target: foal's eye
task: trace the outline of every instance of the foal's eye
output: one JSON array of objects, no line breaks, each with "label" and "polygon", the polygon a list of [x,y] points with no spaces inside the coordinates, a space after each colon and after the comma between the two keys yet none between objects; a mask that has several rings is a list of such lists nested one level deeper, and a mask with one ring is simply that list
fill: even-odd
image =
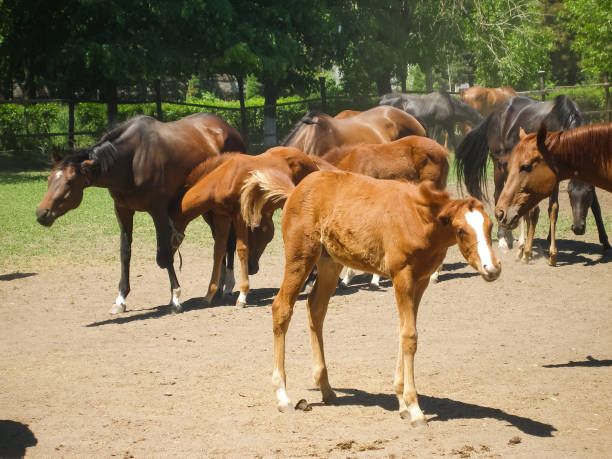
[{"label": "foal's eye", "polygon": [[532,168],[532,165],[530,164],[525,164],[520,166],[520,171],[523,172],[531,172]]}]

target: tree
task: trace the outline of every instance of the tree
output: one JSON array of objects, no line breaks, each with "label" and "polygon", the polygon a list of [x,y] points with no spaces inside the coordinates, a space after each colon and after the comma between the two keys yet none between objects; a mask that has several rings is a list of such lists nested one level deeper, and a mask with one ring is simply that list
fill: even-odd
[{"label": "tree", "polygon": [[575,39],[571,48],[581,55],[580,67],[588,74],[596,78],[600,77],[604,72],[612,76],[612,0],[565,0],[565,12],[561,15],[567,22],[568,27],[575,35]]}]

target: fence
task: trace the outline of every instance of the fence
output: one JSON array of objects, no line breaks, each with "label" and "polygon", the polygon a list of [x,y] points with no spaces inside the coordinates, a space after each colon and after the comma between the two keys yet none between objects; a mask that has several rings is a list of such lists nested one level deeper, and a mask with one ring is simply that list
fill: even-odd
[{"label": "fence", "polygon": [[[49,147],[50,145],[71,147],[90,144],[101,135],[112,122],[108,117],[107,102],[97,100],[47,99],[0,101],[0,133],[0,149],[32,149]],[[117,105],[124,108],[119,110],[119,121],[141,113],[170,121],[198,111],[210,111],[222,117],[239,130],[249,145],[249,151],[255,153],[263,150],[263,115],[264,105],[233,107],[162,100],[158,85],[151,100],[127,100],[117,101]],[[307,111],[318,110],[333,114],[345,109],[363,110],[375,105],[377,97],[371,95],[327,97],[323,81],[321,87],[321,97],[277,103],[277,137],[281,140]],[[535,96],[545,100],[561,93],[566,93],[579,103],[589,122],[612,121],[610,93],[610,84],[605,78],[603,83],[577,86],[562,86],[545,88],[542,80],[540,90],[518,92],[524,95]],[[23,115],[6,116],[2,109],[10,104],[23,107]],[[55,138],[65,138],[67,142],[48,141]],[[77,110],[81,113],[77,124]],[[57,129],[59,124],[67,130]],[[83,141],[77,142],[76,137],[81,137]],[[408,91],[412,93],[423,93],[419,91]]]}]

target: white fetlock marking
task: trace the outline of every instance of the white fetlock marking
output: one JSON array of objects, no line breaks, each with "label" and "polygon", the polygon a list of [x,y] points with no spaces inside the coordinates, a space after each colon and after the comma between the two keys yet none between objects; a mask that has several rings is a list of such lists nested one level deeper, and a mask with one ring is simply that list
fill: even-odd
[{"label": "white fetlock marking", "polygon": [[223,291],[223,295],[232,295],[235,284],[234,270],[232,269],[226,269],[225,282],[225,286]]},{"label": "white fetlock marking", "polygon": [[121,295],[123,294],[119,294],[115,302],[115,305],[125,307],[126,305],[126,299]]},{"label": "white fetlock marking", "polygon": [[238,302],[245,303],[246,303],[246,294],[242,292],[241,291],[238,298]]},{"label": "white fetlock marking", "polygon": [[349,267],[346,267],[345,275],[344,276],[342,280],[342,284],[346,286],[348,286],[351,281],[355,276],[357,273],[355,270]]},{"label": "white fetlock marking", "polygon": [[430,277],[430,282],[436,283],[438,280],[439,275],[439,271],[435,271]]},{"label": "white fetlock marking", "polygon": [[284,411],[289,408],[290,408],[291,402],[291,401],[287,394],[285,389],[284,388],[280,388],[276,390],[276,395],[278,402],[278,408],[280,411]]},{"label": "white fetlock marking", "polygon": [[377,288],[379,287],[380,276],[376,274],[373,274],[372,277],[372,281],[371,279],[370,285]]},{"label": "white fetlock marking", "polygon": [[176,308],[180,308],[180,302],[179,300],[181,292],[180,286],[179,288],[173,289],[172,292],[172,303]]},{"label": "white fetlock marking", "polygon": [[424,415],[417,403],[410,405],[408,408],[410,414],[410,418],[412,422],[414,422],[419,420],[424,419]]}]

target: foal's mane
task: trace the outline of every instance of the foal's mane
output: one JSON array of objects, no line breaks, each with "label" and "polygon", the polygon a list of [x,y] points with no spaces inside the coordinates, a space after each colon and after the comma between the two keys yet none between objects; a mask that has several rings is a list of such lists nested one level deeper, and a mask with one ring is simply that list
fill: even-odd
[{"label": "foal's mane", "polygon": [[546,145],[549,151],[555,150],[574,161],[578,161],[584,165],[586,157],[592,158],[594,163],[603,167],[607,167],[612,161],[612,124],[606,123],[600,124],[584,126],[566,131],[559,132],[552,135],[547,136]]}]

